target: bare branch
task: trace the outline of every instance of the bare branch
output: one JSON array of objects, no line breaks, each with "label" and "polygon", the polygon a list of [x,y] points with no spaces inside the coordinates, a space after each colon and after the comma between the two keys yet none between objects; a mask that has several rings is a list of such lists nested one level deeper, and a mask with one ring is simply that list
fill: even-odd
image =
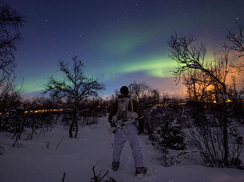
[{"label": "bare branch", "polygon": [[148,92],[150,90],[150,86],[143,82],[139,83],[136,83],[135,81],[129,85],[130,94],[135,97],[136,97],[136,99],[140,100],[143,96],[146,93],[144,92]]},{"label": "bare branch", "polygon": [[233,45],[224,44],[224,48],[225,47],[232,50],[237,51],[239,55],[237,56],[242,57],[244,57],[244,44],[243,31],[244,27],[242,23],[241,24],[237,23],[236,23],[238,27],[239,30],[238,33],[234,33],[229,31],[227,35],[226,33],[226,36],[227,40]]},{"label": "bare branch", "polygon": [[0,75],[0,80],[1,80],[5,79],[10,76],[13,71],[13,69],[15,66],[14,62],[15,56],[14,58],[14,53],[17,49],[17,44],[20,40],[21,39],[21,35],[19,30],[25,22],[24,17],[18,14],[16,10],[12,9],[7,5],[3,3],[0,3]]},{"label": "bare branch", "polygon": [[79,103],[83,101],[85,99],[89,97],[94,97],[98,96],[98,92],[105,90],[105,86],[97,81],[97,79],[93,78],[94,77],[90,78],[83,75],[83,69],[84,65],[77,57],[73,57],[73,65],[72,70],[69,66],[69,63],[66,63],[62,61],[59,61],[59,70],[65,74],[65,78],[63,80],[59,80],[54,77],[55,76],[50,76],[46,85],[44,85],[44,91],[41,93],[45,94],[50,93],[51,96],[55,98],[63,99],[73,104],[74,114],[74,118],[72,123],[70,127],[70,136],[72,139],[72,128],[75,124],[76,127],[78,132],[78,128],[76,116]]}]

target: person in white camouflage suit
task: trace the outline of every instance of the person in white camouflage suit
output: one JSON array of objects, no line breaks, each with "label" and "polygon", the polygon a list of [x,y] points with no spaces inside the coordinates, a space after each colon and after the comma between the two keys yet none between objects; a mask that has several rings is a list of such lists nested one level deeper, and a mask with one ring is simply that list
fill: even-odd
[{"label": "person in white camouflage suit", "polygon": [[[138,102],[133,99],[128,95],[129,93],[128,87],[124,86],[120,89],[121,95],[118,96],[118,99],[111,107],[108,120],[109,120],[111,127],[116,127],[115,132],[113,148],[113,157],[112,168],[114,171],[118,170],[120,163],[120,156],[123,148],[126,141],[129,141],[133,156],[134,160],[135,170],[135,175],[142,174],[146,174],[147,170],[143,165],[143,157],[141,153],[141,143],[138,136],[139,134],[143,133],[144,129],[144,120],[142,111]],[[122,121],[120,127],[118,127],[118,121]],[[135,126],[138,121],[139,127]]]}]

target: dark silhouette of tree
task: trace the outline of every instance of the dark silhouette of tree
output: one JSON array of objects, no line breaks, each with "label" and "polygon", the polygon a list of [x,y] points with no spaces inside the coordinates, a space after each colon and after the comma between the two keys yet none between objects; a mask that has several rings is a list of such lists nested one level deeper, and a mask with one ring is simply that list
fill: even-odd
[{"label": "dark silhouette of tree", "polygon": [[229,152],[228,143],[228,139],[227,122],[228,122],[226,114],[226,100],[227,100],[226,96],[227,92],[226,87],[226,78],[231,69],[229,60],[228,56],[228,52],[226,48],[220,59],[215,59],[211,61],[206,62],[205,59],[206,49],[202,44],[197,48],[192,44],[196,39],[192,35],[179,37],[176,33],[175,35],[170,37],[170,38],[167,42],[170,48],[170,57],[178,63],[178,67],[173,73],[177,81],[179,82],[183,74],[191,70],[199,70],[208,76],[211,84],[218,92],[222,96],[223,114],[222,118],[223,136],[224,159],[225,163],[228,163]]},{"label": "dark silhouette of tree", "polygon": [[149,92],[150,87],[145,83],[144,82],[138,83],[134,81],[134,82],[129,85],[129,90],[131,95],[135,97],[140,103],[142,98],[146,93],[148,90]]},{"label": "dark silhouette of tree", "polygon": [[9,109],[15,108],[20,105],[22,99],[21,98],[20,91],[21,93],[21,88],[19,89],[17,89],[15,83],[14,85],[15,77],[9,77],[4,80],[5,81],[0,82],[0,111],[7,110],[11,110]]},{"label": "dark silhouette of tree", "polygon": [[226,35],[227,40],[230,42],[230,46],[229,44],[225,44],[224,46],[232,50],[234,50],[238,52],[240,54],[237,56],[242,57],[244,57],[244,42],[243,31],[244,27],[242,23],[236,23],[238,27],[239,31],[238,33],[234,33],[229,31],[228,32]]},{"label": "dark silhouette of tree", "polygon": [[89,78],[84,75],[83,70],[84,66],[82,62],[75,57],[71,60],[73,60],[73,65],[72,70],[69,66],[69,63],[66,63],[62,61],[59,61],[59,65],[58,66],[60,71],[65,74],[65,78],[62,80],[57,80],[53,75],[49,77],[48,82],[45,86],[44,84],[44,89],[43,94],[51,93],[50,94],[50,96],[56,98],[62,99],[68,103],[72,104],[73,108],[73,118],[69,131],[69,135],[72,139],[73,138],[73,134],[72,133],[74,125],[76,130],[75,137],[76,138],[77,137],[78,129],[77,115],[78,113],[78,107],[80,103],[89,97],[94,96],[94,97],[98,96],[98,92],[104,90],[105,90],[105,86],[102,84],[98,83],[97,79],[93,78]]},{"label": "dark silhouette of tree", "polygon": [[[239,34],[229,32],[225,37],[233,44],[231,45],[224,44],[224,48],[225,48],[220,58],[218,60],[215,55],[213,60],[205,60],[206,49],[204,45],[200,44],[197,48],[194,43],[196,39],[192,35],[186,36],[182,36],[178,37],[177,33],[169,38],[168,42],[170,53],[170,57],[178,63],[178,67],[172,72],[175,77],[175,81],[179,82],[182,77],[184,80],[184,84],[188,86],[189,89],[191,89],[191,93],[197,102],[197,97],[202,96],[207,92],[207,96],[211,93],[215,98],[218,103],[220,103],[218,120],[219,120],[221,135],[221,141],[219,142],[221,145],[222,158],[218,159],[220,163],[224,163],[225,166],[231,166],[235,159],[233,157],[229,148],[228,135],[228,120],[227,116],[228,112],[227,107],[227,96],[228,92],[226,82],[227,75],[231,72],[236,71],[239,73],[243,73],[243,69],[244,67],[243,63],[238,64],[234,64],[230,62],[228,49],[237,51],[239,53],[239,57],[244,57],[243,50],[244,52],[243,45],[244,45],[242,32],[243,30],[243,24],[237,24],[239,28]],[[196,85],[200,86],[204,82],[202,93],[196,91]],[[200,133],[203,130],[200,128]],[[206,129],[210,132],[212,130]],[[207,136],[204,134],[203,138]],[[199,74],[203,76],[199,76]]]},{"label": "dark silhouette of tree", "polygon": [[14,73],[14,69],[15,65],[14,61],[15,59],[14,54],[17,49],[17,43],[20,41],[21,37],[20,29],[23,25],[25,21],[24,17],[20,15],[17,11],[11,8],[6,4],[0,2],[0,94],[1,110],[6,109],[10,109],[16,107],[20,102],[21,97],[20,96],[20,89],[16,90],[16,86],[14,83],[16,77]]},{"label": "dark silhouette of tree", "polygon": [[15,65],[14,62],[15,56],[14,58],[14,53],[17,49],[17,43],[20,41],[21,37],[20,29],[24,23],[25,21],[24,17],[18,14],[17,10],[12,9],[7,5],[3,3],[0,3],[0,75],[0,82],[7,78],[8,77],[13,73],[13,69]]},{"label": "dark silhouette of tree", "polygon": [[152,89],[150,92],[148,99],[149,99],[150,103],[155,104],[153,105],[159,104],[160,100],[160,91],[159,93],[158,89]]},{"label": "dark silhouette of tree", "polygon": [[198,70],[190,70],[188,71],[182,75],[183,81],[183,83],[187,88],[188,101],[202,102],[208,100],[210,95],[208,91],[210,84],[211,84],[208,76],[204,73]]},{"label": "dark silhouette of tree", "polygon": [[[229,31],[226,35],[226,37],[229,42],[229,44],[224,44],[224,47],[229,49],[232,50],[236,51],[238,53],[238,57],[244,57],[244,38],[243,31],[244,27],[242,23],[236,23],[238,27],[238,31],[239,32],[235,33]],[[244,74],[244,63],[239,63],[234,65],[231,65],[235,68],[239,74]]]}]

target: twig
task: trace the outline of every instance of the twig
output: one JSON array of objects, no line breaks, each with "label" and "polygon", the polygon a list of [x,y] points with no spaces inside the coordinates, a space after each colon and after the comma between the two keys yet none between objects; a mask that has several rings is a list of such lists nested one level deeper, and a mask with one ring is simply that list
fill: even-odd
[{"label": "twig", "polygon": [[62,139],[58,144],[56,148],[57,149],[62,141],[64,140]]},{"label": "twig", "polygon": [[[108,169],[106,172],[99,181],[103,181],[101,180],[106,176],[108,176],[106,175],[110,172],[109,171]],[[100,172],[99,175],[100,177]]]},{"label": "twig", "polygon": [[17,148],[21,147],[21,144],[18,143],[19,138],[17,134],[15,141],[12,145],[12,147],[16,147],[14,146],[17,145]]},{"label": "twig", "polygon": [[65,177],[66,173],[63,174],[62,182],[64,182]]},{"label": "twig", "polygon": [[92,171],[93,169],[94,179],[96,177],[95,170],[95,166],[96,168],[97,162],[94,166],[93,164]]},{"label": "twig", "polygon": [[[109,171],[108,169],[102,177],[99,176],[101,176],[101,172],[103,171],[100,170],[98,175],[96,175],[95,168],[97,165],[97,163],[92,167],[93,175],[95,177],[91,178],[91,182],[103,182],[104,180],[102,179],[106,177],[106,176],[112,180],[113,179],[115,181],[114,179],[108,176]],[[106,182],[108,180],[104,181]]]},{"label": "twig", "polygon": [[50,142],[46,142],[46,148],[48,148],[48,150],[50,146]]}]

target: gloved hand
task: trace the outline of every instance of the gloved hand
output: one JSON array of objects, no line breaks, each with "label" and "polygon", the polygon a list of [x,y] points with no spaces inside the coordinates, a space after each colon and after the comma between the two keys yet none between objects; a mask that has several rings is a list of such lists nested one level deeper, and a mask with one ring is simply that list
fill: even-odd
[{"label": "gloved hand", "polygon": [[142,125],[139,125],[138,131],[138,135],[139,135],[144,132],[144,125],[140,124]]}]

